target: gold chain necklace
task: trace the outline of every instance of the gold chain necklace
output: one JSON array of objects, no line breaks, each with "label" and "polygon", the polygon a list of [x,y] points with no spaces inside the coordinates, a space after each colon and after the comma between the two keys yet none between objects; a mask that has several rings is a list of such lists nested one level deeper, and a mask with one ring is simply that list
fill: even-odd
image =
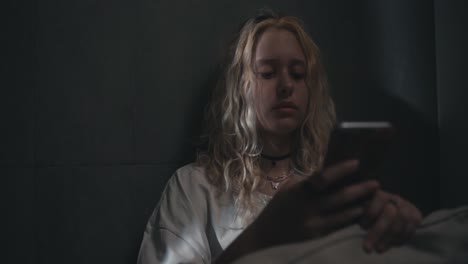
[{"label": "gold chain necklace", "polygon": [[293,173],[293,170],[291,169],[286,173],[285,171],[281,176],[277,177],[272,177],[268,175],[266,176],[266,180],[270,182],[272,189],[277,190],[280,183],[287,180]]}]

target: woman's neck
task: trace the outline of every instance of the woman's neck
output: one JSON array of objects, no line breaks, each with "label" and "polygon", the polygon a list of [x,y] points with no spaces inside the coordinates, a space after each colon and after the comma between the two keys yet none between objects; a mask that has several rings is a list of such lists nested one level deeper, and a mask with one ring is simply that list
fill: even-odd
[{"label": "woman's neck", "polygon": [[264,135],[263,140],[263,147],[262,154],[275,157],[283,156],[291,153],[291,139],[289,135],[285,136],[268,135]]},{"label": "woman's neck", "polygon": [[289,156],[291,153],[291,137],[288,135],[284,136],[280,135],[273,135],[269,134],[267,135],[263,134],[263,146],[261,164],[262,170],[272,172],[279,171],[283,172],[289,170],[290,157]]}]

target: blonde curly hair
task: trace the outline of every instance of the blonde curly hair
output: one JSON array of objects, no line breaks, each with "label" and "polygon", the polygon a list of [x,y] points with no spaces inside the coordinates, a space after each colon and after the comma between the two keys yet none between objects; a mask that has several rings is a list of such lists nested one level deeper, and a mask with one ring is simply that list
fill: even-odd
[{"label": "blonde curly hair", "polygon": [[236,203],[246,213],[250,212],[254,215],[258,206],[254,197],[260,181],[264,176],[260,168],[260,155],[262,151],[262,145],[253,98],[254,80],[255,76],[253,66],[256,46],[262,33],[267,29],[271,27],[288,30],[295,35],[303,50],[306,60],[306,84],[309,90],[308,112],[301,125],[294,133],[294,144],[291,154],[291,167],[303,174],[310,175],[321,169],[330,133],[335,123],[335,114],[333,102],[329,94],[328,84],[324,68],[320,60],[319,49],[303,28],[302,24],[297,18],[290,16],[281,16],[268,12],[256,16],[245,22],[232,45],[229,52],[224,72],[213,93],[212,100],[205,113],[205,130],[201,137],[206,148],[197,154],[197,163],[204,168],[209,180],[221,192],[225,191],[235,193]]}]

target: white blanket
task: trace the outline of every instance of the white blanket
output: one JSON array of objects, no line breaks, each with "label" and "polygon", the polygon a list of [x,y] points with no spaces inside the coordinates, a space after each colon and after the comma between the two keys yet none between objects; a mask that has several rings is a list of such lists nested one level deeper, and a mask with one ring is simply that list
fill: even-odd
[{"label": "white blanket", "polygon": [[404,246],[392,248],[383,254],[366,254],[362,248],[362,241],[366,232],[356,225],[336,232],[323,238],[312,240],[306,242],[275,247],[256,252],[237,260],[235,264],[256,263],[316,263],[320,264],[337,263],[357,263],[361,264],[374,263],[397,263],[420,264],[433,263],[468,264],[468,205],[456,209],[436,211],[425,218],[421,226]]}]

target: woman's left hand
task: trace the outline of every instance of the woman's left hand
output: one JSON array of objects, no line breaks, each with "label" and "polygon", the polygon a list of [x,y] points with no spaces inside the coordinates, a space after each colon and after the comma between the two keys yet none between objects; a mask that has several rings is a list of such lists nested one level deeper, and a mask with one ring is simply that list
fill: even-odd
[{"label": "woman's left hand", "polygon": [[376,250],[379,253],[383,253],[391,247],[401,245],[409,239],[415,230],[420,224],[422,220],[422,215],[419,209],[414,206],[413,204],[397,195],[380,190],[378,190],[372,198],[361,220],[361,226],[369,231],[364,240],[363,245],[364,250],[369,253]]}]

